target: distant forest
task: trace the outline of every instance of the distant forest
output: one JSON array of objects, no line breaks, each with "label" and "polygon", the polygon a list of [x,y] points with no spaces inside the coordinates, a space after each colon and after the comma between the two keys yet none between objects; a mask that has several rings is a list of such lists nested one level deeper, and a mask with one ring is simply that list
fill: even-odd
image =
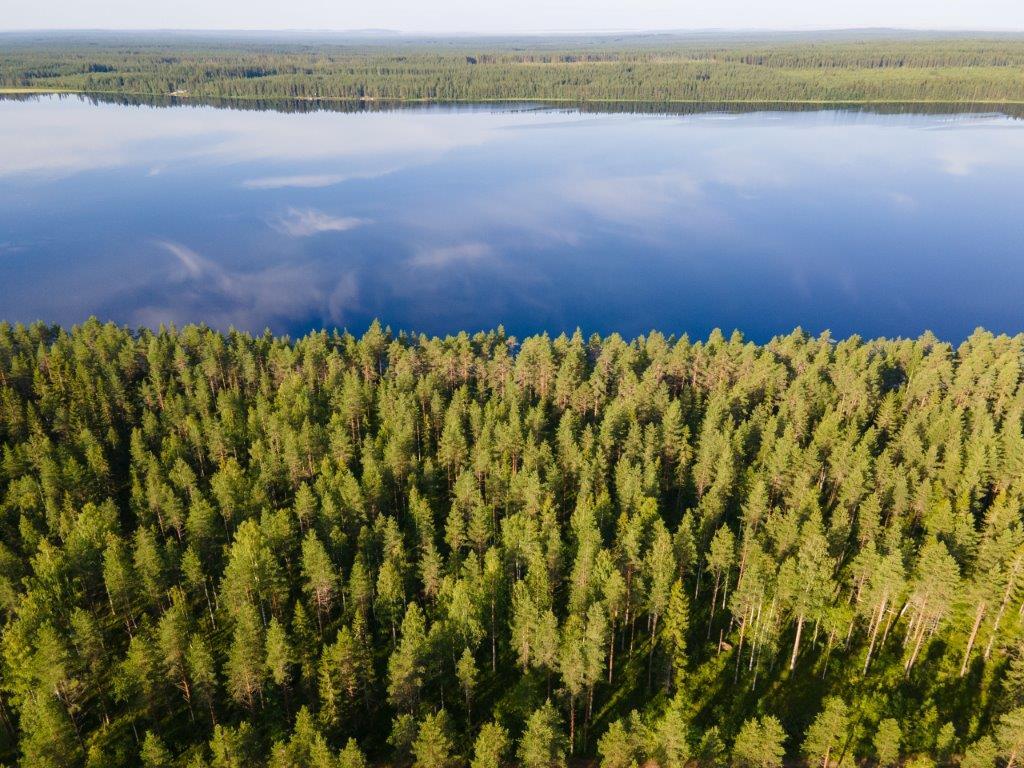
[{"label": "distant forest", "polygon": [[430,768],[559,768],[584,757],[608,768],[839,766],[1013,768],[1024,760],[1024,341],[978,331],[956,348],[929,335],[913,340],[840,340],[796,332],[759,345],[715,332],[707,339],[566,335],[512,339],[502,331],[437,338],[393,333],[375,322],[363,336],[321,331],[297,340],[188,327],[136,332],[92,320],[74,329],[0,324],[0,761],[10,765],[169,768],[363,768],[372,764]]},{"label": "distant forest", "polygon": [[518,41],[460,39],[433,41],[304,41],[200,38],[33,36],[6,35],[0,42],[0,88],[53,90],[145,96],[179,95],[197,99],[319,99],[401,101],[523,100],[669,102],[930,102],[979,103],[1024,102],[1024,38],[1017,36],[918,38],[878,35],[856,40],[843,35],[818,39],[798,35],[759,39],[652,36],[648,38],[530,38]]}]

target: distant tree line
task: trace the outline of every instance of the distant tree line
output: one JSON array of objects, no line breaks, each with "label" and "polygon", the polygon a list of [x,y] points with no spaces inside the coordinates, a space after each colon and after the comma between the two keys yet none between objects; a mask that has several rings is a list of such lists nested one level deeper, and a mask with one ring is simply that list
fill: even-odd
[{"label": "distant tree line", "polygon": [[[285,113],[335,112],[342,113],[369,112],[389,112],[421,108],[425,103],[395,100],[320,100],[276,98],[261,99],[197,98],[101,93],[81,94],[0,93],[0,99],[30,101],[45,98],[82,100],[94,104],[111,104],[168,108],[207,107],[241,111],[272,111]],[[820,111],[824,106],[819,102],[681,102],[603,101],[547,101],[543,103],[545,109],[570,113],[692,115],[713,113],[746,114],[758,112],[805,112]],[[948,115],[977,113],[980,105],[1009,117],[1024,118],[1024,102],[983,105],[965,102],[828,102],[828,109],[874,114]],[[495,109],[535,108],[532,103],[513,100],[491,102]]]},{"label": "distant tree line", "polygon": [[0,86],[159,96],[178,93],[194,98],[393,100],[502,100],[535,99],[579,101],[700,102],[746,101],[777,102],[938,101],[971,103],[1024,101],[1024,39],[1003,36],[990,39],[957,38],[819,42],[651,44],[624,48],[613,40],[587,45],[561,41],[564,49],[453,41],[398,47],[318,44],[121,41],[12,43],[0,49]]},{"label": "distant tree line", "polygon": [[501,331],[437,338],[395,334],[375,323],[362,337],[325,331],[294,340],[193,327],[135,332],[91,320],[76,329],[0,325],[0,762],[29,766],[364,768],[371,762],[430,768],[557,768],[574,756],[596,756],[603,768],[718,766],[780,768],[783,760],[827,768],[854,764],[1015,768],[1024,756],[1024,340],[977,332],[957,349],[927,334],[916,340],[837,340],[795,332],[760,346],[715,332],[709,338],[536,336],[519,341]]}]

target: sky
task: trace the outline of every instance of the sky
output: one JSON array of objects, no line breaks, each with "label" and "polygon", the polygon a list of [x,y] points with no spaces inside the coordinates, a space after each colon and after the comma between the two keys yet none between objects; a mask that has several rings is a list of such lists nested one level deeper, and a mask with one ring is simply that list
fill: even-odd
[{"label": "sky", "polygon": [[626,31],[724,29],[825,29],[875,27],[946,29],[1024,30],[1024,0],[287,0],[50,0],[33,3],[0,0],[0,30],[49,29],[137,29],[342,30],[385,29],[413,33],[513,33],[563,31]]}]

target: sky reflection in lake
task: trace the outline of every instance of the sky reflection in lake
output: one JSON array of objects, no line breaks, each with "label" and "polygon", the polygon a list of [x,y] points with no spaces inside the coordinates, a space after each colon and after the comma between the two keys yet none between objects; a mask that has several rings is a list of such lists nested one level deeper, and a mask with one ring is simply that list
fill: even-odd
[{"label": "sky reflection in lake", "polygon": [[576,113],[554,110],[469,107],[350,113],[292,113],[111,105],[50,97],[0,103],[0,318],[75,323],[92,314],[130,325],[195,322],[296,334],[325,325],[361,330],[375,316],[397,327],[435,333],[504,325],[514,333],[573,330],[636,334],[650,329],[704,336],[712,327],[738,328],[757,341],[799,326],[840,335],[915,335],[926,329],[957,341],[979,325],[1006,332],[1024,331],[1024,122],[997,116],[897,116],[835,111],[674,116]]}]

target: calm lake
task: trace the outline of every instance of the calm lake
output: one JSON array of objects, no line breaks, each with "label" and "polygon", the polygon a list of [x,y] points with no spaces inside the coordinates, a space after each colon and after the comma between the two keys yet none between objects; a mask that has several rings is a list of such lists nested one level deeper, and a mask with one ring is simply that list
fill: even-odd
[{"label": "calm lake", "polygon": [[193,322],[294,334],[328,325],[361,331],[374,316],[397,328],[436,333],[504,326],[512,333],[571,331],[641,333],[651,329],[703,337],[715,326],[760,341],[796,327],[842,335],[916,335],[927,329],[956,342],[978,325],[1010,333],[1024,330],[1024,121],[997,114],[917,115],[841,111],[668,115],[581,112],[528,106],[429,107],[387,111],[293,113],[215,108],[94,104],[71,96],[0,101],[0,319],[72,324],[92,315],[135,326]]}]

